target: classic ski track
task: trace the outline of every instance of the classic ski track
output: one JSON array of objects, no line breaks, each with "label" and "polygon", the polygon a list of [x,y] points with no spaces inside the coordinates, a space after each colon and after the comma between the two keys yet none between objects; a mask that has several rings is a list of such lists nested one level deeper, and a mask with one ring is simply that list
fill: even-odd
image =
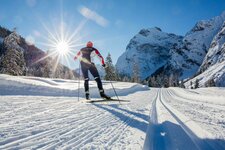
[{"label": "classic ski track", "polygon": [[219,108],[223,110],[225,110],[225,105],[217,104],[212,103],[208,102],[199,101],[195,99],[191,98],[185,98],[175,93],[173,89],[168,89],[170,90],[166,90],[170,93],[171,97],[176,98],[177,98],[177,100],[181,101],[185,101],[190,103],[191,100],[191,103],[200,104],[204,103],[204,105],[218,109]]},{"label": "classic ski track", "polygon": [[[68,141],[67,141],[62,144],[66,146],[61,148],[64,149],[70,149],[77,145],[77,143],[81,143],[83,140],[83,139],[87,140],[92,139],[92,137],[95,135],[99,135],[97,134],[104,131],[100,130],[98,132],[97,128],[95,131],[95,127],[98,126],[100,126],[106,123],[104,122],[106,121],[110,121],[111,119],[110,117],[104,116],[104,117],[101,114],[97,119],[96,116],[93,122],[92,121],[90,126],[90,124],[86,124],[86,126],[84,126],[79,130],[75,130],[76,132],[75,131],[76,136]],[[83,133],[82,130],[83,129],[87,130],[85,131],[91,131],[87,133]],[[104,120],[104,118],[108,118],[109,119]],[[97,129],[97,133],[96,131]]]},{"label": "classic ski track", "polygon": [[[183,98],[179,98],[175,96],[174,97],[170,90],[166,90],[166,93],[164,91],[164,95],[165,94],[167,94],[167,98],[169,96],[173,98],[174,101],[177,101],[181,103],[186,105],[190,105],[194,103],[195,104],[199,105],[200,107],[202,104],[202,102],[195,102],[191,100],[189,101],[189,99],[187,99],[183,100]],[[205,104],[204,102],[204,108],[205,106],[208,107],[213,108],[217,110],[219,110],[218,106],[216,105],[211,104],[207,103]],[[210,116],[211,116],[210,113],[207,112],[204,113],[200,111],[197,112],[203,116],[205,116],[205,113],[209,114],[207,115]],[[214,118],[217,118],[218,120],[222,119],[217,116],[214,116]],[[223,111],[225,110],[225,109],[219,109]],[[221,107],[225,108],[222,106],[221,106]],[[207,122],[206,122],[207,124],[209,123]],[[217,126],[217,124],[214,125]],[[194,109],[193,111],[195,111]],[[191,101],[191,104],[190,102]]]},{"label": "classic ski track", "polygon": [[[122,122],[124,123],[117,123],[117,125],[116,125],[112,128],[107,130],[110,130],[105,133],[107,134],[103,136],[107,136],[109,140],[108,141],[108,142],[104,144],[105,146],[106,144],[107,148],[110,148],[108,147],[114,143],[114,142],[119,141],[120,138],[118,138],[122,136],[124,132],[126,132],[128,128],[130,123],[131,123],[133,118],[130,116],[132,115],[128,116],[127,116],[125,121]],[[116,119],[114,120],[118,120],[120,119]],[[114,132],[111,132],[112,131]]]},{"label": "classic ski track", "polygon": [[[29,104],[25,106],[17,108],[18,109],[13,109],[13,112],[18,112],[18,110],[24,110],[26,108],[30,108],[28,107],[38,104],[36,102],[34,103],[32,103],[32,105]],[[8,114],[12,113],[12,110],[8,110],[7,112],[1,113],[1,116],[3,114],[4,115],[8,113]],[[54,103],[53,105],[50,106],[55,106],[59,104],[64,103],[60,101],[58,103]],[[24,102],[19,102],[22,104],[24,104]],[[38,100],[39,102],[43,100]],[[30,101],[28,102],[32,102],[34,101]]]},{"label": "classic ski track", "polygon": [[[55,124],[63,122],[63,120],[67,120],[69,118],[74,118],[76,116],[80,115],[84,113],[85,115],[85,112],[90,111],[88,110],[87,110],[84,112],[81,111],[80,113],[77,113],[71,116],[71,114],[67,114],[66,118],[65,116],[60,116],[60,118],[55,120],[54,120],[55,118],[56,117],[52,118],[54,121],[45,120],[40,124],[40,122],[36,122],[36,124],[33,124],[33,127],[28,128],[25,130],[22,131],[26,133],[27,132],[33,131],[32,132],[34,131],[31,129],[39,128],[49,125]],[[14,140],[14,138],[27,135],[28,134],[23,135],[22,136],[19,132],[17,136],[17,134],[13,135],[14,136],[7,139],[9,139],[13,138]],[[75,121],[79,121],[77,122],[81,121],[78,117],[77,120],[73,120],[73,122]],[[89,117],[93,117],[91,116],[86,116]],[[35,125],[38,124],[37,126]],[[24,125],[23,123],[22,125]]]},{"label": "classic ski track", "polygon": [[[213,129],[214,130],[214,134],[213,137],[215,138],[219,138],[220,140],[221,136],[221,132],[218,128],[218,124],[215,122],[209,122],[208,120],[200,119],[199,118],[199,117],[195,118],[197,117],[192,117],[192,120],[196,122],[197,123],[206,124],[207,126],[211,126],[211,130]],[[198,114],[200,115],[200,118],[204,118],[205,116],[209,116],[209,118],[212,117],[211,114],[211,112],[205,111],[198,111],[198,108],[195,109],[192,109],[192,111],[196,112],[193,114]],[[180,103],[184,105],[186,106],[184,107],[196,107],[196,105],[192,105],[191,106],[192,102],[191,103],[186,101],[181,101],[178,99],[173,99],[178,102],[175,103]],[[219,114],[219,110],[221,111],[225,111],[224,110],[220,110],[220,109],[212,107],[208,105],[206,105],[206,107],[210,107],[207,109],[212,109],[212,108],[217,110]],[[221,120],[221,118],[219,116],[215,115],[213,116],[214,120],[216,118],[217,120]],[[168,95],[165,97],[171,96],[169,92],[171,91],[166,91]],[[198,105],[197,107],[201,106],[199,105],[201,104],[197,104]],[[215,133],[218,132],[218,134]],[[187,112],[190,113],[192,112]],[[205,107],[205,103],[204,106]],[[176,107],[175,105],[174,107]]]},{"label": "classic ski track", "polygon": [[[43,132],[39,133],[38,134],[38,135],[41,134],[40,136],[34,135],[33,135],[27,137],[23,137],[23,135],[21,135],[22,139],[20,137],[18,140],[8,143],[2,147],[5,148],[3,147],[7,148],[7,144],[10,148],[10,146],[17,145],[17,143],[22,142],[25,140],[27,143],[27,140],[34,140],[42,137],[42,135],[43,137]],[[44,135],[48,135],[48,136],[53,134],[53,136],[56,130],[54,129],[50,130],[48,130],[44,132],[45,133]],[[24,148],[25,146],[26,148],[26,143],[23,144],[18,146],[20,146],[25,145]],[[48,141],[45,143],[50,143],[53,141]],[[112,118],[109,116],[108,119],[109,120]],[[103,122],[104,124],[106,120],[103,120]],[[31,146],[29,143],[27,146]],[[42,143],[43,146],[46,144]],[[96,119],[96,117],[93,117],[92,115],[92,117]],[[39,145],[38,147],[40,148],[41,146]],[[19,137],[15,137],[15,139],[17,138]],[[6,139],[9,140],[10,142],[10,139]],[[59,119],[58,121],[60,122]],[[116,120],[118,120],[117,118]],[[84,126],[83,128],[85,128]],[[123,130],[122,128],[121,130]],[[62,129],[61,131],[63,131]],[[33,143],[32,145],[34,145]],[[49,146],[48,144],[47,146]],[[63,118],[62,119],[63,121]]]},{"label": "classic ski track", "polygon": [[[58,117],[56,116],[49,118],[45,118],[44,120],[36,122],[33,124],[31,125],[37,127],[36,125],[41,126],[42,124],[46,124],[46,122],[50,124],[53,123],[54,123],[59,120],[71,117],[71,114],[68,114],[64,112],[62,116],[61,114],[60,116],[61,117],[56,120],[55,119],[55,117]],[[9,123],[3,123],[6,124],[4,128],[4,126],[5,125],[1,125],[1,128],[3,128],[3,131],[5,127],[7,129],[11,127],[11,128],[15,128],[14,127],[13,123],[12,125],[6,125]],[[15,120],[20,122],[23,121],[27,121],[27,119],[30,119],[34,117],[34,115],[36,119],[37,115],[36,117],[35,114],[31,117],[28,117],[24,119],[25,118],[21,119]],[[16,125],[19,126],[21,124],[24,126],[27,125],[31,124],[28,122],[26,123],[21,123]],[[76,115],[80,115],[80,114],[84,113],[84,111],[78,111],[80,112],[76,113]],[[69,109],[72,111],[73,110],[77,110],[74,108]],[[89,110],[85,110],[85,113],[87,111]],[[55,121],[49,122],[52,120],[53,120]],[[38,115],[40,115],[39,113]],[[29,129],[28,127],[27,129]]]},{"label": "classic ski track", "polygon": [[[105,145],[108,147],[109,145],[113,145],[113,143],[117,142],[115,141],[120,141],[120,140],[123,136],[125,132],[127,132],[129,126],[133,121],[134,117],[135,118],[137,117],[132,114],[126,113],[127,117],[128,117],[124,122],[124,123],[120,125],[120,128],[116,127],[116,130],[120,130],[117,132],[109,132],[111,133],[107,136],[111,137],[115,137],[114,138],[110,138],[111,140],[112,141],[108,141]],[[140,106],[136,106],[133,108],[131,110],[131,106],[133,107],[133,105],[129,105],[128,107],[128,105],[124,105],[124,106],[125,107],[130,111],[131,111],[139,107]],[[114,136],[112,135],[116,133],[122,133],[120,134],[116,134],[116,136]],[[124,108],[122,108],[124,109],[126,108]],[[121,111],[122,113],[122,110]],[[122,127],[123,126],[125,127]]]},{"label": "classic ski track", "polygon": [[151,130],[153,129],[152,125],[157,124],[158,124],[158,118],[157,120],[158,114],[157,116],[156,102],[159,96],[159,94],[160,90],[157,90],[157,91],[154,98],[153,99],[153,100],[151,104],[150,116],[149,121],[149,126],[148,126],[146,135],[143,147],[144,150],[152,149],[154,150],[153,145],[153,144],[154,138],[153,140],[154,135],[154,131]]},{"label": "classic ski track", "polygon": [[60,149],[61,149],[60,145],[61,146],[63,142],[63,146],[67,141],[68,142],[67,140],[66,142],[62,140],[61,139],[67,139],[62,137],[65,136],[65,137],[71,134],[73,135],[69,137],[71,138],[69,141],[71,140],[75,138],[81,138],[76,136],[80,135],[78,134],[83,134],[82,131],[85,127],[86,130],[88,128],[85,126],[82,128],[78,128],[80,129],[74,128],[68,132],[61,134],[58,136],[57,135],[57,139],[59,139],[62,141],[59,142],[54,143],[56,142],[54,141],[56,140],[52,140],[51,142],[55,142],[51,145],[48,145],[46,144],[42,146],[46,146],[41,148],[46,149],[55,149],[56,147],[60,147]]},{"label": "classic ski track", "polygon": [[[41,138],[46,135],[48,136],[50,135],[59,134],[59,132],[66,132],[62,129],[54,128],[52,129],[51,129],[38,133],[34,135],[30,135],[29,137],[29,134],[25,137],[21,135],[22,138],[17,139],[17,137],[7,139],[3,141],[1,141],[1,143],[4,143],[4,141],[9,141],[9,142],[1,146],[0,147],[1,148],[7,148],[13,146],[18,145],[18,143],[27,142],[28,140],[32,140],[36,139]],[[81,121],[83,120],[83,123],[79,124],[79,126],[83,126],[82,125],[87,123],[88,122],[92,121],[93,119],[97,119],[95,118],[96,114],[93,114],[87,118],[75,118],[76,120]],[[69,125],[63,127],[66,127],[66,131],[70,132],[74,127],[71,127],[70,123]],[[16,139],[12,142],[10,142],[10,139]],[[102,114],[98,114],[98,117],[102,116],[100,115]],[[71,122],[75,123],[73,121],[73,120]]]},{"label": "classic ski track", "polygon": [[[63,104],[66,102],[65,101],[61,102],[60,102],[56,104],[50,106],[50,108],[44,111],[35,113],[26,117],[21,118],[23,119],[14,118],[10,118],[14,120],[12,121],[10,121],[8,122],[4,120],[4,124],[8,123],[7,124],[13,123],[17,121],[21,121],[35,117],[39,115],[43,115],[43,114],[48,112],[55,111],[58,109],[61,109],[65,107],[67,108],[68,106],[71,107],[72,107],[72,106],[68,104],[69,105],[64,106],[66,105],[61,105],[59,104]],[[14,114],[17,112],[13,111]],[[58,105],[59,105],[59,107],[55,107]],[[79,102],[78,104],[80,104]]]},{"label": "classic ski track", "polygon": [[[107,133],[107,132],[109,129],[107,131],[107,127],[106,128],[106,130],[104,129],[100,129],[102,130],[95,132],[94,130],[93,133],[86,135],[83,137],[82,138],[80,141],[75,140],[75,141],[76,142],[71,145],[67,146],[67,148],[69,148],[73,147],[74,149],[76,148],[80,148],[89,141],[93,139],[94,136],[100,134],[98,133],[103,133],[103,132]],[[107,125],[107,121],[108,120],[110,121],[112,121],[112,118],[111,114],[107,113],[108,115],[105,117],[108,119],[106,120],[104,120],[102,118],[102,123],[98,125],[104,126],[102,125],[106,124],[106,127]],[[109,130],[114,132],[113,133],[115,132],[115,128],[118,130],[119,130],[121,125],[122,126],[126,123],[117,123],[118,125],[116,126],[118,127],[114,127]],[[113,122],[116,122],[120,119],[114,118],[113,120],[116,120]],[[108,132],[108,133],[112,133],[113,132]],[[86,138],[87,137],[89,138]],[[78,143],[80,144],[77,144]]]},{"label": "classic ski track", "polygon": [[[64,133],[69,132],[75,127],[71,127],[71,125],[66,125],[68,126],[63,126],[67,129],[57,129],[59,128],[55,129],[55,128],[44,131],[37,134],[24,137],[22,136],[23,137],[19,139],[12,142],[6,144],[2,146],[0,146],[0,148],[5,148],[12,147],[16,148],[13,146],[18,145],[18,143],[22,143],[22,145],[23,145],[30,140],[34,140],[33,141],[38,139],[42,139],[44,135],[45,136],[53,136],[57,134],[61,134]],[[82,122],[85,123],[85,121]],[[34,145],[34,143],[31,144]],[[19,147],[21,146],[20,144]],[[92,118],[91,116],[90,118]],[[31,146],[30,144],[29,146]],[[61,132],[63,133],[60,133]]]},{"label": "classic ski track", "polygon": [[[171,110],[166,106],[169,105],[165,103],[163,99],[163,94],[162,89],[159,89],[158,91],[158,95],[154,102],[153,103],[151,116],[151,120],[150,120],[152,124],[158,123],[158,117],[157,110],[159,106],[158,105],[164,106],[163,107],[166,112],[166,114],[168,114],[177,121],[177,122],[186,134],[195,145],[197,149],[203,149],[207,146],[209,146],[209,144],[205,142],[200,141],[192,131],[191,129],[187,127],[180,117],[178,116]],[[150,145],[150,147],[154,147],[151,145]],[[150,143],[152,144],[154,143]]]},{"label": "classic ski track", "polygon": [[[112,144],[116,142],[117,141],[121,141],[119,140],[123,137],[124,133],[126,133],[129,128],[129,125],[132,124],[133,120],[133,119],[138,118],[132,114],[126,113],[127,117],[128,117],[124,122],[124,123],[120,125],[120,128],[116,127],[116,130],[120,130],[117,132],[109,132],[109,136],[108,134],[109,137],[114,137],[109,139],[112,139],[105,144],[106,146],[107,149],[110,145],[116,146]],[[127,105],[123,106],[125,107],[130,111],[131,111],[138,108],[140,106],[130,105],[129,106]],[[115,133],[119,133],[121,134],[116,134]],[[133,107],[135,108],[131,108],[131,106]],[[120,148],[118,149],[122,149],[124,148]],[[116,135],[112,135],[114,134],[115,134]],[[124,107],[123,109],[125,109]],[[121,111],[122,113],[122,110]]]},{"label": "classic ski track", "polygon": [[[87,123],[91,122],[92,124],[96,122],[93,122],[91,121],[97,119],[101,120],[98,118],[101,118],[103,114],[101,113],[103,112],[99,112],[96,116],[96,114],[92,115],[91,119],[85,118],[87,121],[84,121],[84,123],[77,125],[79,126],[75,128],[71,128],[73,129],[69,131],[59,135],[58,137],[57,135],[57,139],[59,139],[64,138],[62,137],[70,134],[73,133],[69,140],[67,141],[66,142],[68,142],[72,140],[73,140],[74,136],[76,138],[78,134],[78,133],[80,134],[82,134],[82,130],[85,129],[89,129],[87,128],[91,126]],[[51,149],[62,145],[62,142],[64,146],[65,144],[65,141],[61,141],[59,142],[53,143],[53,145],[42,145],[46,147],[41,147],[44,149]],[[79,132],[77,133],[75,132]]]},{"label": "classic ski track", "polygon": [[[163,96],[164,92],[163,93],[161,88],[160,90],[160,94],[159,101],[162,105],[167,111],[177,122],[183,130],[194,143],[197,149],[221,149],[220,145],[212,145],[209,143],[205,141],[203,141],[199,138],[198,137],[192,130],[191,128],[190,128],[185,124],[186,122],[182,120],[181,116],[180,118],[173,110],[169,109],[172,108],[178,112],[179,112],[179,111],[168,104],[163,100],[164,94]],[[208,137],[209,133],[205,131],[201,128],[201,127],[196,124],[195,125],[195,129],[197,125],[198,126],[198,130],[201,130],[201,132],[205,132],[205,133]],[[184,114],[182,115],[186,117]],[[173,98],[172,96],[171,98]],[[164,90],[165,92],[165,89]]]},{"label": "classic ski track", "polygon": [[120,141],[121,137],[123,136],[125,132],[127,132],[128,129],[130,124],[133,122],[131,117],[130,119],[128,119],[130,118],[126,119],[124,123],[120,125],[116,128],[116,132],[117,130],[118,132],[116,135],[115,132],[110,133],[109,135],[111,135],[115,134],[114,136],[110,136],[114,138],[110,138],[112,139],[106,143],[107,148],[108,146],[113,145],[113,143],[117,142],[115,141]]}]

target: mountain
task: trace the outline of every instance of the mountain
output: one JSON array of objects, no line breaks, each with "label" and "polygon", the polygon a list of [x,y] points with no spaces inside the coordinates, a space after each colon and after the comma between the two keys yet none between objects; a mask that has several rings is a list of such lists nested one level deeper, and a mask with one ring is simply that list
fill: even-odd
[{"label": "mountain", "polygon": [[[132,72],[134,64],[138,64],[142,80],[147,77],[158,76],[166,77],[164,76],[178,76],[179,79],[191,79],[195,76],[199,75],[205,71],[205,75],[209,75],[210,73],[211,78],[202,80],[201,83],[202,87],[206,83],[215,78],[215,84],[219,86],[225,86],[222,81],[225,76],[223,72],[224,52],[224,44],[225,40],[224,37],[225,31],[224,27],[225,15],[225,11],[221,15],[208,20],[204,20],[197,22],[193,28],[182,37],[177,35],[165,33],[158,28],[144,29],[139,32],[134,38],[132,38],[127,47],[125,52],[120,56],[117,62],[116,66],[120,74],[130,76],[130,77],[135,74]],[[215,64],[220,69],[213,73],[212,71]],[[200,77],[203,79],[204,75]]]},{"label": "mountain", "polygon": [[130,77],[134,75],[135,66],[138,66],[138,70],[141,70],[139,77],[142,79],[144,79],[153,73],[159,68],[166,64],[170,57],[171,57],[170,53],[170,49],[171,49],[176,45],[177,45],[181,42],[182,38],[182,36],[176,36],[178,35],[163,32],[160,28],[156,27],[154,28],[142,29],[140,32],[131,39],[127,47],[125,52],[119,57],[117,63],[116,62],[116,67],[119,73],[123,75],[128,76]]},{"label": "mountain", "polygon": [[203,72],[209,68],[209,67],[221,62],[225,61],[225,22],[224,22],[222,27],[221,29],[214,38],[213,41],[212,41],[209,49],[207,55],[206,55],[204,60],[199,70],[201,72]]},{"label": "mountain", "polygon": [[191,82],[193,83],[197,80],[199,80],[200,86],[225,86],[225,22],[224,22],[220,30],[215,36],[212,41],[209,49],[206,55],[202,64],[199,69],[198,74],[197,76],[186,83],[186,86],[189,87],[191,86]]},{"label": "mountain", "polygon": [[8,74],[13,75],[25,75],[43,77],[65,78],[70,78],[68,79],[74,78],[75,74],[67,67],[59,63],[56,67],[55,64],[57,59],[49,57],[45,58],[48,54],[48,51],[47,53],[39,49],[34,45],[31,45],[26,42],[24,38],[19,35],[15,32],[10,31],[7,29],[0,26],[0,73]]},{"label": "mountain", "polygon": [[211,43],[214,37],[219,31],[225,20],[225,12],[220,15],[209,20],[200,21],[196,23],[196,24],[184,37],[182,41],[182,44],[177,46],[175,49],[172,49],[172,57],[164,67],[164,71],[167,72],[169,67],[172,73],[175,70],[179,72],[180,76],[180,78],[188,78],[193,76],[197,72],[203,61],[207,53]]}]

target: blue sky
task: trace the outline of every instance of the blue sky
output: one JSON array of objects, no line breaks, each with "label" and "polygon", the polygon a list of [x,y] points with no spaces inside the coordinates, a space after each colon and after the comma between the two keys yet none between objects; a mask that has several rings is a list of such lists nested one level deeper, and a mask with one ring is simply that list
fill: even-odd
[{"label": "blue sky", "polygon": [[[48,47],[42,43],[48,43],[49,32],[54,33],[59,33],[60,25],[62,21],[65,28],[64,32],[68,32],[68,36],[77,31],[77,33],[73,40],[80,45],[73,49],[73,54],[83,46],[82,44],[90,40],[94,42],[95,47],[106,57],[108,53],[111,53],[114,63],[116,63],[117,59],[125,50],[129,40],[143,28],[156,27],[154,26],[160,27],[163,31],[183,35],[193,27],[198,20],[205,20],[221,14],[225,9],[225,0],[1,0],[0,11],[0,25],[10,29],[17,27],[17,31],[24,37],[34,42],[36,46],[44,50],[48,50]],[[78,66],[78,63],[73,61],[71,56],[69,62],[69,67],[74,68]],[[81,11],[85,9],[90,10],[92,15],[86,16]]]}]

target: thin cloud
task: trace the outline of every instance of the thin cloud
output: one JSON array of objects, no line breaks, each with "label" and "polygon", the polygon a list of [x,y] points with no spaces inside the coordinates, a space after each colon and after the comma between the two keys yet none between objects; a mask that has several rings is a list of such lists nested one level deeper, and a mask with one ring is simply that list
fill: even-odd
[{"label": "thin cloud", "polygon": [[41,35],[42,34],[38,31],[37,30],[33,30],[33,33],[35,37],[40,37]]},{"label": "thin cloud", "polygon": [[83,6],[77,11],[79,11],[81,15],[82,15],[86,18],[91,20],[95,22],[101,26],[106,27],[108,25],[108,21],[102,16],[97,13],[98,12],[93,11],[88,8],[84,6]]}]

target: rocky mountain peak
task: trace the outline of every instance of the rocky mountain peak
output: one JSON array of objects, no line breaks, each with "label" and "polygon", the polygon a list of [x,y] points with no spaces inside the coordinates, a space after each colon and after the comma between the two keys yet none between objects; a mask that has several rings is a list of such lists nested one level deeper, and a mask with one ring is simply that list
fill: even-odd
[{"label": "rocky mountain peak", "polygon": [[170,50],[173,46],[178,44],[180,40],[181,41],[182,41],[182,37],[177,35],[163,32],[160,28],[156,27],[152,28],[149,28],[140,30],[140,32],[131,39],[128,45],[124,54],[118,59],[117,64],[117,68],[121,74],[130,76],[130,77],[134,74],[133,72],[134,66],[139,66],[140,71],[141,70],[145,70],[140,74],[140,79],[145,79],[147,76],[166,63],[166,62],[170,57]]}]

